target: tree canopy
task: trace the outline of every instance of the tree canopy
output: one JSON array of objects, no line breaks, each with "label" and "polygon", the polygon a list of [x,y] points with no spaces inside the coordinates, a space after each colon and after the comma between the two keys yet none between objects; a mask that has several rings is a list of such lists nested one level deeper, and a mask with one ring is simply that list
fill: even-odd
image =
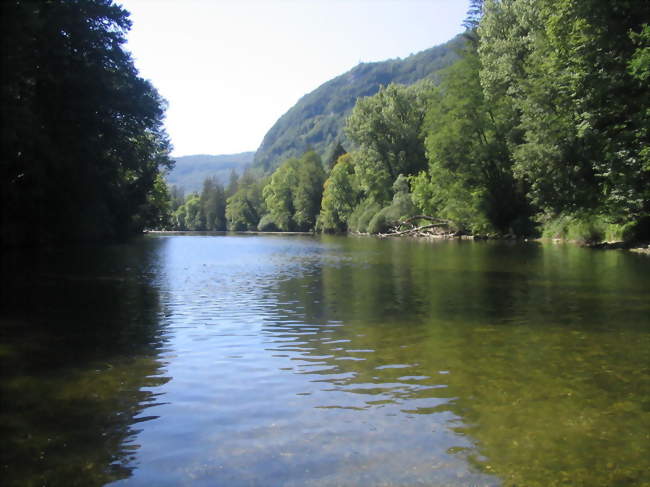
[{"label": "tree canopy", "polygon": [[421,135],[426,103],[425,96],[426,88],[431,85],[416,85],[409,87],[392,84],[382,89],[374,96],[359,99],[347,121],[346,130],[349,137],[358,148],[355,157],[360,184],[365,191],[378,202],[390,201],[392,195],[392,185],[399,174],[411,175],[426,167],[426,158]]},{"label": "tree canopy", "polygon": [[648,170],[649,112],[650,94],[644,81],[644,61],[648,47],[647,21],[650,17],[650,3],[642,2],[591,0],[564,0],[506,1],[486,0],[484,16],[478,28],[480,36],[481,80],[490,101],[504,100],[511,105],[518,116],[513,130],[521,135],[512,139],[511,147],[517,177],[530,183],[529,195],[533,203],[548,214],[584,212],[596,212],[618,222],[638,218],[650,212],[650,174]]},{"label": "tree canopy", "polygon": [[92,240],[121,237],[140,231],[148,225],[157,225],[155,205],[160,188],[155,187],[160,171],[172,166],[169,157],[170,146],[162,125],[166,105],[151,83],[139,77],[129,53],[124,50],[125,36],[131,25],[127,11],[107,0],[17,0],[2,3],[2,148],[0,171],[1,243],[7,245],[69,240]]},{"label": "tree canopy", "polygon": [[320,210],[323,187],[325,176],[320,157],[313,151],[308,151],[300,159],[292,158],[284,162],[273,174],[264,189],[263,193],[270,220],[280,229],[284,231],[309,231],[315,228],[316,218]]},{"label": "tree canopy", "polygon": [[[319,227],[327,231],[378,231],[408,212],[408,203],[396,208],[394,196],[400,195],[400,202],[413,202],[419,211],[443,219],[460,231],[526,235],[536,234],[569,235],[572,224],[583,239],[626,238],[647,232],[650,215],[650,92],[646,87],[650,74],[650,2],[590,0],[472,0],[465,23],[467,41],[456,64],[439,73],[440,85],[387,86],[371,97],[359,98],[347,121],[346,129],[351,145],[345,164],[334,166],[326,182]],[[410,187],[398,182],[402,174]]]},{"label": "tree canopy", "polygon": [[650,3],[621,0],[472,0],[464,25],[468,31],[447,45],[400,60],[361,65],[306,96],[272,128],[255,157],[255,166],[240,177],[233,171],[228,182],[203,176],[186,198],[180,188],[167,188],[160,174],[171,166],[169,141],[162,127],[165,104],[151,84],[140,78],[123,43],[130,24],[127,12],[109,0],[18,0],[2,3],[2,98],[3,114],[0,195],[3,244],[109,238],[129,235],[148,227],[202,230],[360,231],[381,232],[418,213],[461,231],[525,235],[545,233],[578,221],[592,238],[601,238],[612,229],[647,228],[650,221],[650,51]]}]

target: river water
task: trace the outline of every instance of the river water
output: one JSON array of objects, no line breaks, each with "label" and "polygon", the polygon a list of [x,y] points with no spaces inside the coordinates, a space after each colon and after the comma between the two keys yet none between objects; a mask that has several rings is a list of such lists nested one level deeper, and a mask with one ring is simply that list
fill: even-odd
[{"label": "river water", "polygon": [[599,486],[650,485],[650,258],[621,251],[596,251],[573,246],[532,243],[384,240],[351,237],[207,236],[150,236],[126,245],[4,254],[3,258],[0,360],[2,457],[0,474],[4,485],[219,486],[445,485],[452,486]]}]

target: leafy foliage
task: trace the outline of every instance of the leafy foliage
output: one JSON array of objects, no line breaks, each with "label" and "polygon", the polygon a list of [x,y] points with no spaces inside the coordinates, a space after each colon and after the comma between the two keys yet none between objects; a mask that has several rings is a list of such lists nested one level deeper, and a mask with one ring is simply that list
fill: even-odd
[{"label": "leafy foliage", "polygon": [[631,32],[630,36],[632,40],[637,47],[632,56],[629,62],[629,66],[628,70],[631,75],[640,81],[646,81],[650,80],[650,25],[644,23],[640,32]]},{"label": "leafy foliage", "polygon": [[353,211],[350,215],[348,221],[348,229],[353,232],[362,233],[368,232],[369,224],[373,217],[382,210],[381,206],[371,198],[364,198],[361,202]]},{"label": "leafy foliage", "polygon": [[608,216],[613,221],[639,218],[650,212],[650,173],[647,166],[649,95],[646,84],[642,82],[643,48],[644,28],[641,23],[650,17],[650,4],[643,2],[588,0],[568,0],[504,1],[486,0],[484,17],[478,30],[481,35],[479,54],[483,63],[481,78],[489,100],[505,99],[516,111],[518,118],[511,144],[516,176],[530,183],[529,195],[533,203],[548,214],[574,213],[586,210]]},{"label": "leafy foliage", "polygon": [[300,159],[292,158],[284,162],[271,176],[268,184],[264,187],[263,194],[270,218],[277,227],[284,231],[306,231],[315,229],[316,217],[319,212],[325,176],[320,158],[314,151],[308,151]]},{"label": "leafy foliage", "polygon": [[1,49],[2,66],[1,75],[3,118],[0,172],[0,202],[2,223],[1,244],[18,244],[68,240],[91,240],[127,236],[157,223],[156,202],[160,200],[159,172],[172,165],[167,137],[162,127],[165,104],[151,84],[138,76],[130,55],[122,48],[130,24],[127,11],[107,0],[50,0],[46,2],[23,0],[2,3],[1,11],[3,38]]},{"label": "leafy foliage", "polygon": [[354,157],[361,188],[379,203],[390,201],[392,194],[392,185],[399,174],[411,175],[416,173],[427,165],[421,137],[421,132],[425,109],[425,93],[427,85],[417,85],[409,87],[392,84],[385,88],[381,88],[376,95],[358,100],[347,122],[346,131],[351,140],[359,147]]},{"label": "leafy foliage", "polygon": [[635,223],[619,224],[615,224],[608,221],[604,217],[592,214],[572,215],[558,215],[554,218],[542,220],[542,236],[546,238],[561,239],[569,240],[584,243],[594,243],[604,241],[618,241],[629,240],[635,237],[637,230]]},{"label": "leafy foliage", "polygon": [[207,178],[204,183],[200,198],[200,205],[204,220],[204,229],[211,231],[223,231],[227,229],[226,216],[225,217],[226,205],[226,194],[223,185],[218,182],[216,178]]},{"label": "leafy foliage", "polygon": [[[195,230],[249,230],[382,232],[401,219],[420,212],[452,221],[459,231],[529,234],[536,220],[547,234],[583,235],[585,240],[637,233],[650,226],[650,64],[650,3],[623,0],[472,0],[465,23],[468,31],[445,44],[402,60],[362,64],[306,95],[269,130],[250,168],[238,176],[253,154],[181,157],[172,172],[168,140],[162,128],[165,103],[149,83],[139,78],[129,55],[121,47],[130,24],[127,13],[107,0],[19,0],[2,5],[2,104],[9,124],[3,124],[0,193],[3,243],[126,236],[147,227]],[[163,177],[176,184],[168,189]],[[185,199],[181,185],[191,192]]]},{"label": "leafy foliage", "polygon": [[327,233],[337,233],[346,231],[348,220],[352,212],[359,202],[362,195],[356,175],[351,154],[344,154],[338,159],[325,183],[320,214],[318,220],[318,229]]},{"label": "leafy foliage", "polygon": [[262,196],[262,190],[265,185],[266,181],[257,179],[250,170],[246,170],[237,183],[237,190],[227,200],[226,212],[227,226],[229,230],[239,231],[256,230],[262,216],[266,212],[266,208],[264,200]]},{"label": "leafy foliage", "polygon": [[374,234],[387,232],[394,225],[416,214],[417,210],[413,202],[407,178],[400,174],[393,185],[394,195],[391,204],[383,208],[372,217],[368,224],[368,232]]},{"label": "leafy foliage", "polygon": [[[504,233],[511,231],[514,221],[526,216],[527,208],[524,192],[512,175],[512,160],[508,147],[506,135],[512,128],[513,113],[509,106],[498,101],[486,102],[479,80],[480,61],[475,50],[469,46],[462,59],[443,73],[443,80],[439,88],[434,88],[424,126],[426,137],[425,145],[429,162],[429,177],[414,178],[414,190],[423,210],[427,209],[438,216],[451,220],[460,228],[465,227],[473,231],[498,231]],[[428,191],[430,201],[421,201]]]},{"label": "leafy foliage", "polygon": [[469,33],[474,30],[478,27],[482,14],[483,4],[483,0],[469,0],[469,7],[465,18],[462,24]]},{"label": "leafy foliage", "polygon": [[[571,234],[585,233],[583,241],[615,235],[640,235],[650,219],[650,93],[648,89],[650,30],[645,22],[650,16],[650,4],[643,2],[588,0],[479,0],[471,2],[466,22],[468,42],[460,60],[442,72],[439,86],[382,88],[376,95],[359,99],[348,120],[346,132],[355,149],[350,156],[355,169],[328,181],[322,214],[322,228],[339,229],[346,225],[353,231],[382,232],[400,212],[391,215],[398,194],[393,187],[400,173],[408,177],[413,193],[404,192],[404,201],[412,202],[424,213],[451,220],[459,231],[528,234],[534,232],[535,212],[537,222],[570,221]],[[344,200],[336,192],[354,180],[358,186],[357,207],[337,220],[334,203]]]},{"label": "leafy foliage", "polygon": [[294,191],[298,184],[298,178],[297,174],[300,161],[294,157],[284,162],[271,176],[268,184],[263,188],[263,195],[270,217],[277,227],[284,231],[293,231],[297,229],[293,218],[295,212],[294,201]]},{"label": "leafy foliage", "polygon": [[136,217],[143,220],[138,226],[151,229],[165,229],[171,227],[173,198],[169,188],[161,172],[155,179],[153,187],[149,193],[146,201],[142,206]]}]

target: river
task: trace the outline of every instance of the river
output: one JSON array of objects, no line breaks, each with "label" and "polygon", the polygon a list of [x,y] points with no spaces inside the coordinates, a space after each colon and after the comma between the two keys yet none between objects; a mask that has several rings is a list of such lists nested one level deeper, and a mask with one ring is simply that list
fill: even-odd
[{"label": "river", "polygon": [[597,486],[650,485],[650,258],[621,251],[597,251],[569,245],[496,242],[385,240],[364,237],[209,235],[201,236],[148,236],[126,245],[4,253],[0,321],[2,476],[4,486],[96,486],[300,486],[365,485],[416,486]]}]

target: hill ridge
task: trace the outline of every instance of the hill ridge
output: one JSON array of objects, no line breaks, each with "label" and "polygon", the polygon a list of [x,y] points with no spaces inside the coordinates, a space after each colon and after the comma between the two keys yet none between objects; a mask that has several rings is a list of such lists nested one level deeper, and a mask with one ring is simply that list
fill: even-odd
[{"label": "hill ridge", "polygon": [[442,69],[452,64],[458,57],[458,51],[464,43],[464,37],[460,34],[445,43],[402,58],[395,58],[382,61],[361,63],[346,72],[327,81],[312,91],[302,96],[297,103],[281,116],[265,135],[261,144],[255,154],[253,166],[262,168],[267,171],[272,170],[288,157],[297,157],[312,147],[324,160],[328,160],[338,142],[348,145],[343,130],[345,119],[353,107],[359,97],[370,96],[376,93],[382,85],[397,83],[409,85],[425,79],[437,80],[437,73]]},{"label": "hill ridge", "polygon": [[173,169],[168,173],[166,177],[168,184],[181,188],[187,193],[202,190],[203,181],[208,177],[214,177],[224,185],[228,183],[232,170],[241,175],[245,168],[251,165],[255,152],[252,151],[238,153],[217,155],[203,154],[198,154],[174,157],[175,165]]}]

